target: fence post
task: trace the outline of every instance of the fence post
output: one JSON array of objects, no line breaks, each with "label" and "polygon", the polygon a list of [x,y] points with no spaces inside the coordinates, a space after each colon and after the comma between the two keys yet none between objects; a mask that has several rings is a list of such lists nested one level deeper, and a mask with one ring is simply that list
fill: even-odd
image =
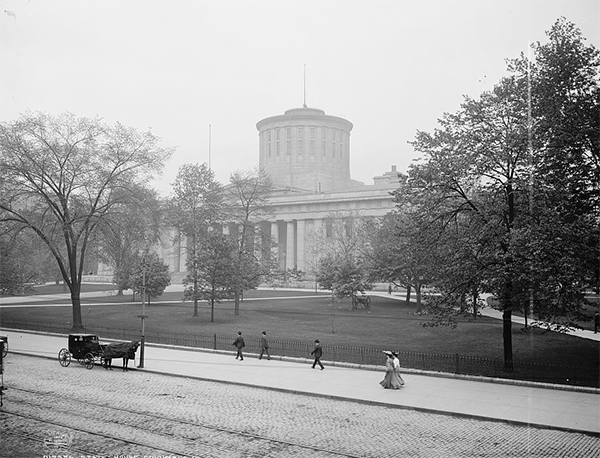
[{"label": "fence post", "polygon": [[214,333],[213,338],[213,349],[216,350],[217,350],[217,335],[218,334]]},{"label": "fence post", "polygon": [[459,373],[460,368],[459,363],[459,355],[457,352],[455,355],[455,374],[459,374],[460,372]]}]

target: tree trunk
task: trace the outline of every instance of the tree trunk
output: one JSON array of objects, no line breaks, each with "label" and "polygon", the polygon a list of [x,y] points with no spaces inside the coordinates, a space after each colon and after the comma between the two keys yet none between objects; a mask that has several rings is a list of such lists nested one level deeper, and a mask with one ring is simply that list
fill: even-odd
[{"label": "tree trunk", "polygon": [[71,290],[72,312],[73,316],[72,325],[72,332],[84,332],[84,327],[82,321],[81,305],[80,296],[80,285],[75,282],[71,285]]},{"label": "tree trunk", "polygon": [[214,298],[211,298],[210,302],[211,304],[211,322],[214,322]]},{"label": "tree trunk", "polygon": [[[198,298],[198,280],[197,282],[196,272],[194,272],[194,283],[193,288],[194,300],[193,317],[197,317],[198,315],[198,301],[197,296]],[[197,269],[197,267],[194,262],[194,269]]]},{"label": "tree trunk", "polygon": [[409,303],[410,303],[411,297],[411,285],[407,285],[406,288],[406,302]]},{"label": "tree trunk", "polygon": [[240,298],[240,294],[239,290],[236,289],[234,299],[235,306],[234,309],[234,313],[235,315],[239,315],[239,308]]},{"label": "tree trunk", "polygon": [[423,310],[423,308],[421,300],[421,284],[419,281],[415,287],[417,303],[416,309],[416,313],[421,313]]},{"label": "tree trunk", "polygon": [[476,320],[477,316],[477,309],[478,299],[479,295],[477,290],[475,290],[472,292],[473,308],[473,319]]},{"label": "tree trunk", "polygon": [[512,338],[512,315],[511,300],[512,282],[507,280],[504,293],[503,302],[503,333],[504,355],[504,367],[505,371],[512,372],[514,368],[513,365]]},{"label": "tree trunk", "polygon": [[466,298],[464,293],[460,295],[460,312],[463,313],[465,312],[466,308]]}]

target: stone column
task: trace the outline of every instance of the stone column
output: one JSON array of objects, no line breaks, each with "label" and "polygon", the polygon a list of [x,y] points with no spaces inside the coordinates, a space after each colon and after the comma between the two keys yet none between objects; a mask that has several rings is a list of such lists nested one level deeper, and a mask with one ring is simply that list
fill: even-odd
[{"label": "stone column", "polygon": [[279,229],[278,222],[271,222],[271,253],[275,261],[280,265],[279,262],[280,257],[279,254]]},{"label": "stone column", "polygon": [[254,236],[253,245],[253,249],[255,257],[259,260],[263,260],[263,232],[262,228],[261,223],[256,223],[253,228]]},{"label": "stone column", "polygon": [[293,269],[295,266],[295,238],[294,221],[287,221],[286,248],[286,266],[285,264],[286,269]]},{"label": "stone column", "polygon": [[297,241],[296,245],[297,267],[298,270],[306,271],[305,259],[305,246],[306,226],[305,228],[306,220],[297,220],[296,228],[297,232],[296,237]]}]

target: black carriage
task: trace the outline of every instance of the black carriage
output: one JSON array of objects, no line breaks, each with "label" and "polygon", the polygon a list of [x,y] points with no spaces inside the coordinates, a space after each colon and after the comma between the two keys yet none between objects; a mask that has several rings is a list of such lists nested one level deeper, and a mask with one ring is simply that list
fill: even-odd
[{"label": "black carriage", "polygon": [[352,309],[357,309],[360,307],[364,307],[364,309],[369,310],[370,310],[371,306],[371,298],[363,293],[359,293],[361,294],[354,294],[352,297]]},{"label": "black carriage", "polygon": [[100,344],[98,336],[94,334],[83,334],[70,334],[68,338],[68,348],[63,348],[59,351],[58,356],[59,363],[64,367],[69,366],[72,358],[76,360],[88,369],[92,369],[95,363],[96,359],[101,359],[103,356],[105,345]]},{"label": "black carriage", "polygon": [[8,336],[0,336],[0,407],[4,406],[3,405],[3,398],[4,386],[3,382],[4,364],[3,360],[7,353],[8,349]]},{"label": "black carriage", "polygon": [[0,340],[2,343],[2,350],[1,350],[3,358],[4,356],[5,358],[8,352],[8,336],[0,336]]}]

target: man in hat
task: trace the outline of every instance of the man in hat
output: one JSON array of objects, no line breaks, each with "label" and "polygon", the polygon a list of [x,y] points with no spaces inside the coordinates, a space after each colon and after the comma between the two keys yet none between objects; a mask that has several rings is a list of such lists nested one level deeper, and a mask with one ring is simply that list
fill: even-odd
[{"label": "man in hat", "polygon": [[245,346],[245,344],[244,340],[242,336],[242,332],[240,330],[237,337],[233,343],[233,344],[237,349],[236,359],[239,359],[238,358],[242,361],[243,361],[243,357],[242,350]]},{"label": "man in hat", "polygon": [[268,343],[266,337],[266,331],[263,331],[261,337],[260,341],[261,345],[261,351],[258,359],[262,359],[263,355],[266,351],[267,359],[270,360],[270,355],[268,349]]},{"label": "man in hat", "polygon": [[322,347],[320,346],[320,342],[319,340],[315,340],[315,345],[313,351],[309,354],[314,355],[314,361],[312,367],[314,369],[317,363],[320,367],[322,371],[325,368],[319,359],[322,357]]}]

